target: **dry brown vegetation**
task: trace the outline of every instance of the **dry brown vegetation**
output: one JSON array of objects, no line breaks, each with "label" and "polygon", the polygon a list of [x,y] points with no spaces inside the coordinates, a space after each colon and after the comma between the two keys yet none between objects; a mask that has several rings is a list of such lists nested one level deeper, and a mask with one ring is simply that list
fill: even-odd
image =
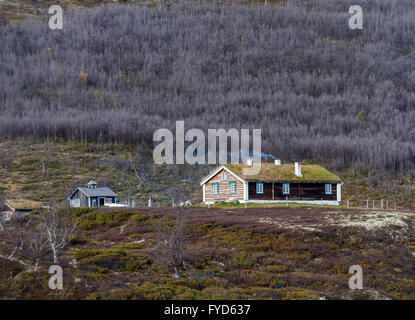
[{"label": "dry brown vegetation", "polygon": [[[180,269],[181,279],[173,278],[173,270],[167,267],[158,254],[160,226],[174,227],[178,209],[162,208],[93,211],[84,209],[74,211],[70,214],[78,221],[81,232],[59,259],[64,269],[64,290],[58,293],[48,290],[46,269],[52,261],[43,261],[39,272],[25,270],[18,264],[0,258],[1,277],[0,296],[4,298],[126,299],[336,299],[414,299],[415,277],[414,237],[415,233],[414,212],[379,212],[305,207],[294,209],[289,208],[249,209],[184,208],[185,221],[192,238],[182,253],[189,267]],[[356,264],[361,265],[363,269],[364,290],[353,290],[348,289],[349,267]]]},{"label": "dry brown vegetation", "polygon": [[40,16],[46,14],[50,6],[59,4],[64,6],[71,5],[74,7],[89,7],[95,5],[101,4],[105,1],[85,0],[43,0],[0,0],[0,24],[3,22],[8,21],[12,23],[17,22],[29,17]]},{"label": "dry brown vegetation", "polygon": [[[76,186],[86,185],[89,180],[93,179],[97,181],[99,185],[107,185],[120,195],[120,201],[126,201],[130,197],[136,200],[137,204],[146,205],[149,195],[154,199],[154,205],[170,205],[172,197],[178,199],[181,190],[192,203],[199,203],[202,199],[200,181],[212,168],[212,166],[199,166],[181,165],[159,166],[154,165],[150,150],[131,145],[67,142],[50,140],[46,141],[27,139],[0,140],[0,190],[4,191],[8,200],[34,200],[46,205],[51,201],[60,201],[65,200],[67,195]],[[397,208],[414,208],[415,180],[410,175],[401,177],[391,177],[386,173],[379,173],[375,178],[367,173],[348,169],[339,171],[330,170],[343,179],[344,183],[342,190],[343,205],[350,198],[352,206],[366,206],[366,199],[375,199],[377,209],[380,205],[380,198],[389,201],[390,208],[396,203]],[[144,171],[146,175],[144,183],[140,183],[133,166],[134,164],[139,172]],[[42,161],[46,161],[46,168],[43,174]],[[304,162],[304,164],[313,163],[312,159]],[[141,152],[142,160],[136,160]]]}]

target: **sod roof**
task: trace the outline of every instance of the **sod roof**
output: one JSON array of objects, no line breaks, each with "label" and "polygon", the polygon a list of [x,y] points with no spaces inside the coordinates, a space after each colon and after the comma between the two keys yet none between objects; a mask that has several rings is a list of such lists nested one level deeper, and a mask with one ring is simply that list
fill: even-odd
[{"label": "sod roof", "polygon": [[336,183],[341,182],[340,178],[319,165],[301,165],[302,177],[299,177],[294,174],[294,164],[290,164],[276,165],[272,163],[261,163],[261,168],[259,173],[255,175],[245,175],[243,169],[245,168],[249,169],[254,167],[243,164],[230,164],[226,165],[227,168],[243,179],[250,181],[265,181],[288,182],[327,182]]},{"label": "sod roof", "polygon": [[37,201],[28,200],[24,199],[18,199],[14,200],[8,200],[7,199],[6,204],[13,208],[17,210],[31,210],[38,209],[43,207],[43,205],[41,202]]}]

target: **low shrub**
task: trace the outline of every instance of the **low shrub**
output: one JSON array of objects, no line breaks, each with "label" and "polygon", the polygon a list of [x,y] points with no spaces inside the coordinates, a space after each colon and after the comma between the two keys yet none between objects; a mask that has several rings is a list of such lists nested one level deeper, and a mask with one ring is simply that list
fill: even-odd
[{"label": "low shrub", "polygon": [[106,212],[100,211],[93,211],[79,217],[79,228],[86,230],[91,230],[99,226],[103,225],[114,226],[119,224],[129,219],[130,216],[134,215],[134,212],[126,211],[110,211]]}]

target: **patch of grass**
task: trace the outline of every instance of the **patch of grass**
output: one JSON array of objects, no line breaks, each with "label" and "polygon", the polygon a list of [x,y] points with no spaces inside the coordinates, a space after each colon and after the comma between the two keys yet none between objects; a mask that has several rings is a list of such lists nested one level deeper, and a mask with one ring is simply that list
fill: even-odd
[{"label": "patch of grass", "polygon": [[137,250],[143,249],[145,248],[144,244],[140,243],[134,243],[128,242],[130,243],[122,243],[117,245],[112,248],[115,249],[120,249]]},{"label": "patch of grass", "polygon": [[125,256],[126,254],[127,253],[123,250],[117,249],[94,249],[90,250],[79,250],[75,252],[74,257],[78,260],[82,260],[89,257],[97,257],[101,258],[104,257]]},{"label": "patch of grass", "polygon": [[134,215],[136,212],[124,211],[93,211],[83,215],[79,217],[79,227],[84,230],[91,230],[99,226],[106,225],[113,226],[118,225],[123,222],[128,220],[130,216]]}]

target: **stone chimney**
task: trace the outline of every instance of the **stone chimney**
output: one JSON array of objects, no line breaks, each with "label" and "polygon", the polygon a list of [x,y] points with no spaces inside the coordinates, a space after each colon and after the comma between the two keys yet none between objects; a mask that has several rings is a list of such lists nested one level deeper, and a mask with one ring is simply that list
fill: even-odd
[{"label": "stone chimney", "polygon": [[299,177],[302,177],[301,168],[301,163],[299,162],[295,162],[295,175]]}]

